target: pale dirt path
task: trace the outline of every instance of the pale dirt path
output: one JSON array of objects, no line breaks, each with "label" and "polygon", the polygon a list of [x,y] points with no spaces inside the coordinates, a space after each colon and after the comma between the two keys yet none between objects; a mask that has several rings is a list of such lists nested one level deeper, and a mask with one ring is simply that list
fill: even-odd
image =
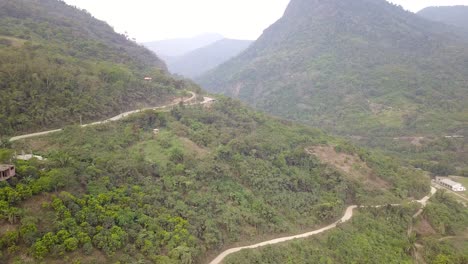
[{"label": "pale dirt path", "polygon": [[326,231],[336,227],[338,223],[342,223],[347,221],[351,219],[353,215],[353,210],[358,206],[351,206],[346,209],[344,216],[339,220],[327,226],[314,231],[298,235],[286,237],[279,238],[259,243],[254,245],[229,249],[225,251],[215,258],[210,264],[218,264],[222,262],[224,258],[231,254],[238,252],[244,249],[252,249],[265,246],[284,242],[296,239],[309,237]]},{"label": "pale dirt path", "polygon": [[23,139],[34,137],[45,135],[62,131],[62,129],[55,129],[57,130],[53,130],[41,132],[35,133],[19,136],[14,137],[10,138],[10,142],[11,142]]},{"label": "pale dirt path", "polygon": [[[348,221],[353,217],[353,210],[357,208],[365,208],[365,206],[360,206],[354,205],[348,207],[345,212],[343,217],[339,220],[327,226],[314,231],[298,235],[286,237],[279,238],[271,240],[248,246],[232,248],[227,250],[223,252],[219,255],[212,261],[208,264],[221,264],[224,259],[229,255],[240,251],[244,249],[253,249],[261,247],[280,243],[296,239],[305,238],[319,234],[331,229],[336,228],[337,225]],[[421,204],[423,209],[427,204],[428,200],[437,192],[437,188],[431,187],[431,193],[427,196],[421,199],[414,201]],[[381,206],[371,206],[377,208],[385,206],[383,205]],[[392,206],[400,206],[396,204],[392,204]]]},{"label": "pale dirt path", "polygon": [[433,195],[437,192],[437,189],[431,186],[431,194],[418,201],[422,206],[413,216],[413,218],[417,218],[423,211],[423,210],[426,206],[428,201],[431,197]]},{"label": "pale dirt path", "polygon": [[[202,104],[206,104],[214,101],[214,99],[209,97],[204,97],[204,102],[191,102],[196,98],[196,94],[190,91],[191,97],[186,99],[178,99],[169,104],[157,107],[151,108],[145,108],[127,112],[118,115],[103,121],[100,121],[88,124],[81,125],[81,127],[85,127],[97,125],[119,120],[133,114],[138,113],[142,111],[149,110],[155,110],[162,109],[177,105],[181,102],[186,103],[189,105]],[[10,138],[10,142],[16,141],[29,138],[46,135],[62,131],[64,129],[58,129],[54,130],[28,134],[14,137]]]}]

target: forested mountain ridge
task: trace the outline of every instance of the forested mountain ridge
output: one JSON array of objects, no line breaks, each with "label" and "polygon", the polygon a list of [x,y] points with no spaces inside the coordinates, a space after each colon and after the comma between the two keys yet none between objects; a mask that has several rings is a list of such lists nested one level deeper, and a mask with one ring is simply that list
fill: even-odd
[{"label": "forested mountain ridge", "polygon": [[263,35],[242,54],[198,79],[199,83],[210,91],[237,97],[260,109],[276,115],[318,126],[342,135],[370,136],[383,135],[391,137],[408,134],[423,134],[466,133],[468,110],[468,43],[464,36],[459,36],[452,27],[423,19],[383,0],[358,0],[354,1],[336,0],[292,0],[281,19],[264,31]]},{"label": "forested mountain ridge", "polygon": [[165,58],[165,60],[171,73],[179,74],[189,78],[195,78],[209,71],[239,54],[246,49],[254,41],[246,40],[222,39],[211,44],[192,51],[181,56]]},{"label": "forested mountain ridge", "polygon": [[[141,105],[154,105],[170,98],[187,85],[183,82],[174,80],[168,76],[166,66],[154,53],[118,34],[107,24],[94,18],[85,11],[77,9],[57,0],[0,0],[0,89],[2,93],[0,107],[0,136],[12,135],[17,133],[61,126],[79,122],[81,116],[83,122],[95,120]],[[146,75],[152,77],[154,81],[148,82],[143,80]]]},{"label": "forested mountain ridge", "polygon": [[468,6],[441,6],[435,7],[428,7],[421,10],[417,14],[427,19],[444,23],[462,28],[468,31]]},{"label": "forested mountain ridge", "polygon": [[[209,255],[240,241],[250,241],[266,236],[300,231],[331,222],[340,217],[347,204],[374,204],[397,203],[410,197],[420,198],[429,192],[429,181],[421,172],[400,166],[393,159],[354,146],[342,140],[331,137],[318,130],[259,114],[231,99],[220,98],[211,106],[177,106],[169,112],[147,111],[116,122],[85,128],[69,127],[56,135],[14,142],[10,150],[0,149],[0,162],[7,161],[14,150],[29,149],[49,159],[45,161],[15,161],[18,175],[8,182],[0,182],[0,237],[1,258],[8,262],[18,261],[22,263],[62,263],[63,259],[85,263],[126,263],[149,262],[163,264],[206,263]],[[308,152],[312,148],[319,149],[328,148],[352,158],[342,163],[360,170],[363,165],[373,170],[368,179],[373,182],[385,181],[385,186],[373,186]],[[156,127],[160,133],[153,134]]]}]

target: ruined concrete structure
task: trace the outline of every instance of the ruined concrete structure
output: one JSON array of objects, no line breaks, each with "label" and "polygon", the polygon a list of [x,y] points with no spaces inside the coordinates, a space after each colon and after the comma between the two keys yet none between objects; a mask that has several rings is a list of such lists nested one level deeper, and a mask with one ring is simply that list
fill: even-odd
[{"label": "ruined concrete structure", "polygon": [[1,164],[0,167],[0,181],[4,181],[9,179],[15,176],[16,175],[15,166],[11,165],[5,165]]}]

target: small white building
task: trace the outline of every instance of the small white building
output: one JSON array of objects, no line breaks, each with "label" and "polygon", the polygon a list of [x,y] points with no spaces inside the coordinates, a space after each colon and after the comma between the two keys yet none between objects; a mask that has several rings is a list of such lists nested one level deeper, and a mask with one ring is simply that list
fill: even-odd
[{"label": "small white building", "polygon": [[462,184],[451,180],[446,178],[437,178],[436,180],[438,184],[443,186],[453,191],[457,192],[461,192],[466,191],[466,189]]}]

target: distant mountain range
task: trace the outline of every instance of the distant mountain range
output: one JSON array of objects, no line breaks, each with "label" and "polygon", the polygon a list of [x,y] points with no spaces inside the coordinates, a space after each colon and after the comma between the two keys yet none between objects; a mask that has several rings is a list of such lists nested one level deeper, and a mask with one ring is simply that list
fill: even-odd
[{"label": "distant mountain range", "polygon": [[468,6],[445,6],[441,7],[429,7],[422,10],[417,13],[419,15],[427,19],[444,23],[462,28],[468,30]]},{"label": "distant mountain range", "polygon": [[162,57],[164,59],[181,56],[199,48],[209,45],[224,38],[222,35],[213,33],[199,35],[191,38],[183,38],[163,40],[151,42],[143,43],[143,45]]},{"label": "distant mountain range", "polygon": [[195,78],[205,73],[244,51],[253,41],[247,40],[243,40],[227,39],[218,34],[205,34],[193,38],[173,39],[147,43],[143,44],[165,60],[171,73],[182,75],[189,78]]},{"label": "distant mountain range", "polygon": [[394,136],[404,134],[440,134],[451,132],[467,133],[468,111],[468,41],[453,27],[424,19],[384,0],[292,0],[281,19],[264,31],[263,35],[244,52],[197,80],[208,90],[242,99],[249,104],[272,114],[318,126],[343,135],[373,136],[377,135]]},{"label": "distant mountain range", "polygon": [[182,75],[186,77],[193,78],[197,77],[211,70],[239,54],[246,49],[254,41],[246,40],[223,39],[216,42],[178,57],[167,58],[166,61],[170,72]]}]

